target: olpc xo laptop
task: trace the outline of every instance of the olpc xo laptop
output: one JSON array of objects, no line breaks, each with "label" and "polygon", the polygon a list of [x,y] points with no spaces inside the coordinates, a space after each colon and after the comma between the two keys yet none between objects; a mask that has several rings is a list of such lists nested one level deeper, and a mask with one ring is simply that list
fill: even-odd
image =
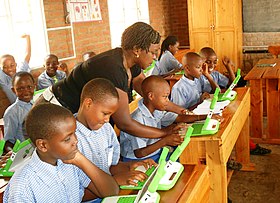
[{"label": "olpc xo laptop", "polygon": [[[186,134],[185,133],[184,141],[179,145],[177,147],[171,155],[169,161],[165,161],[169,151],[168,148],[164,147],[161,154],[159,161],[159,163],[164,164],[164,170],[165,172],[160,181],[158,185],[158,190],[168,190],[172,188],[176,183],[177,181],[184,169],[183,165],[177,161],[179,157],[190,142],[190,137],[192,133],[193,129],[192,127],[188,127]],[[142,186],[143,182],[138,181],[138,185],[137,186],[131,185],[123,185],[119,187],[122,189],[127,189],[138,190],[142,188]],[[143,166],[140,166],[135,169],[139,170],[149,175],[151,169],[146,170]]]},{"label": "olpc xo laptop", "polygon": [[6,160],[6,164],[2,167],[4,168],[0,168],[0,177],[11,177],[14,173],[17,170],[23,166],[30,158],[35,148],[34,147],[30,139],[28,139],[22,142],[21,143],[18,139],[16,142],[13,148],[11,156]]},{"label": "olpc xo laptop", "polygon": [[238,82],[241,77],[240,72],[242,71],[239,69],[238,68],[236,78],[234,80],[227,90],[223,93],[220,93],[218,96],[218,101],[230,100],[230,101],[234,100],[237,94],[237,92],[232,89],[237,85]]}]

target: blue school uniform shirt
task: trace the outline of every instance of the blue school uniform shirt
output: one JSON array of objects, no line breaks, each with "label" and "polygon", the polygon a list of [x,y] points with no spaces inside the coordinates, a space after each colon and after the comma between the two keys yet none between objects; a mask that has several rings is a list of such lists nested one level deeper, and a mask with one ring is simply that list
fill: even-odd
[{"label": "blue school uniform shirt", "polygon": [[157,65],[153,70],[152,75],[162,75],[167,73],[174,69],[178,69],[182,67],[182,65],[173,55],[170,51],[166,50],[162,55],[160,59],[158,64]]},{"label": "blue school uniform shirt", "polygon": [[48,76],[47,72],[46,71],[42,72],[38,78],[38,90],[47,88],[47,87],[51,86],[56,83],[56,82],[61,80],[65,78],[66,77],[66,73],[62,71],[58,70],[56,71],[56,75],[53,77]]},{"label": "blue school uniform shirt", "polygon": [[[139,159],[134,154],[134,150],[145,147],[154,143],[158,141],[159,139],[160,138],[155,139],[147,138],[142,138],[131,135],[121,130],[120,135],[121,155],[126,158],[131,159]],[[131,115],[132,118],[142,124],[148,126],[159,128],[161,128],[161,120],[165,112],[156,110],[152,114],[144,104],[142,99],[141,98],[138,102],[138,107]],[[146,157],[142,157],[141,159],[145,159],[153,156],[159,153],[160,153],[160,149],[159,149],[154,152]]]},{"label": "blue school uniform shirt", "polygon": [[119,161],[120,157],[120,146],[115,131],[109,123],[105,123],[100,129],[96,130],[91,130],[78,121],[76,121],[77,126],[76,131],[78,142],[78,148],[82,154],[83,154],[100,169],[109,174],[110,174],[110,165],[117,165]]},{"label": "blue school uniform shirt", "polygon": [[31,158],[25,166],[21,169],[15,172],[8,184],[4,194],[3,202],[24,202],[29,203],[34,202],[62,203],[74,203],[81,202],[84,194],[84,188],[88,187],[88,186],[91,181],[87,175],[83,171],[77,167],[71,164],[64,164],[61,160],[57,160],[57,165],[55,166],[42,161],[37,154],[36,149],[33,153]]},{"label": "blue school uniform shirt", "polygon": [[198,103],[199,103],[201,95],[202,95],[204,89],[204,85],[203,80],[200,80],[196,78],[193,80],[188,79],[184,74],[181,79],[172,87],[171,96],[171,101],[174,103],[187,109]]},{"label": "blue school uniform shirt", "polygon": [[15,102],[6,109],[3,117],[4,121],[4,140],[14,143],[16,142],[16,139],[19,139],[21,142],[25,140],[25,137],[26,133],[24,129],[24,122],[26,117],[28,113],[31,109],[33,104],[33,101],[27,102],[22,101],[17,98]]},{"label": "blue school uniform shirt", "polygon": [[[226,76],[217,71],[212,71],[210,75],[211,75],[214,81],[221,87],[226,88],[228,84],[229,80]],[[204,92],[206,92],[210,93],[212,90],[212,89],[211,85],[207,78],[203,75],[200,78],[200,80],[204,80],[202,81],[204,84]]]},{"label": "blue school uniform shirt", "polygon": [[[0,86],[5,93],[7,97],[11,104],[15,102],[17,97],[13,91],[11,90],[12,86],[12,77],[3,72],[2,68],[0,68]],[[26,61],[21,63],[17,66],[16,71],[17,72],[21,71],[30,72],[30,68],[27,62]]]}]

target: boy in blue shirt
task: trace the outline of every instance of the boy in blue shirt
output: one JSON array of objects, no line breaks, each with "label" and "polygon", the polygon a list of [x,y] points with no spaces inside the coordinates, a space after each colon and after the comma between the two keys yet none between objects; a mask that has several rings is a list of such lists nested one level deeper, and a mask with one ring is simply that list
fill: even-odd
[{"label": "boy in blue shirt", "polygon": [[[132,118],[142,124],[153,127],[160,128],[163,126],[161,125],[167,126],[175,122],[192,122],[206,118],[206,115],[180,115],[170,112],[165,111],[169,101],[168,97],[170,93],[170,88],[168,82],[161,77],[152,75],[148,77],[143,81],[141,86],[143,95],[143,99],[139,100],[138,107],[131,115]],[[146,138],[142,138],[131,135],[125,132],[121,131],[120,135],[121,153],[124,161],[139,160],[147,158],[150,158],[157,162],[160,156],[161,148],[165,146],[176,146],[180,144],[183,140],[181,136],[185,134],[184,131],[185,126],[177,125],[182,128],[180,133],[176,135],[170,135],[160,138],[154,139]]]},{"label": "boy in blue shirt", "polygon": [[76,134],[79,141],[78,143],[78,147],[81,152],[98,167],[108,174],[112,174],[119,185],[136,185],[135,180],[143,181],[148,177],[143,172],[134,170],[138,165],[143,165],[147,168],[155,164],[152,160],[146,160],[142,162],[132,162],[126,163],[119,161],[120,157],[120,148],[116,133],[109,122],[110,117],[117,109],[119,105],[119,96],[117,91],[113,84],[108,79],[97,78],[90,81],[84,86],[81,94],[80,105],[78,112],[76,115],[77,125]]},{"label": "boy in blue shirt", "polygon": [[57,56],[53,54],[50,54],[45,57],[44,68],[45,66],[45,70],[43,73],[42,72],[38,78],[38,90],[47,88],[48,87],[65,78],[66,77],[66,73],[62,71],[58,70],[59,63],[58,58]]},{"label": "boy in blue shirt", "polygon": [[204,65],[202,57],[196,53],[192,52],[188,52],[182,59],[183,63],[184,71],[185,72],[181,79],[173,86],[171,93],[171,101],[176,104],[185,108],[188,109],[210,97],[209,93],[205,91],[206,81],[200,79],[203,73],[208,80],[213,90],[218,86],[213,80],[212,76],[207,72],[202,70]]},{"label": "boy in blue shirt", "polygon": [[24,60],[21,64],[17,65],[13,56],[8,54],[0,56],[0,87],[2,88],[11,104],[15,102],[17,97],[16,97],[15,93],[11,90],[12,84],[12,79],[13,75],[17,72],[23,71],[30,72],[29,62],[31,57],[31,49],[30,36],[28,35],[24,35],[21,37],[26,39],[26,52]]},{"label": "boy in blue shirt", "polygon": [[17,139],[21,141],[25,140],[26,133],[23,126],[25,118],[28,113],[32,107],[33,103],[33,97],[35,86],[36,86],[35,81],[31,74],[27,72],[17,72],[12,79],[12,90],[17,97],[16,101],[6,109],[3,116],[4,122],[4,140],[6,140],[5,147],[5,152],[11,151]]},{"label": "boy in blue shirt", "polygon": [[19,170],[15,172],[8,185],[5,191],[3,200],[4,203],[9,202],[67,202],[72,203],[81,202],[84,194],[84,189],[87,188],[97,196],[101,197],[117,195],[119,191],[118,186],[113,178],[94,165],[79,152],[77,146],[77,138],[75,134],[76,124],[75,119],[70,111],[60,106],[52,104],[41,104],[33,108],[29,113],[26,120],[26,129],[29,136],[36,148],[32,155],[31,159]]}]

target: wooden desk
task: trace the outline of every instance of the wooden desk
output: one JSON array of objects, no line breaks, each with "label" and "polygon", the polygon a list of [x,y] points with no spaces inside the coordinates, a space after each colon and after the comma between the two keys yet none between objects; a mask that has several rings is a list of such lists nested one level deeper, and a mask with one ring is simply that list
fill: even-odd
[{"label": "wooden desk", "polygon": [[[207,166],[203,165],[184,165],[184,170],[182,174],[173,188],[167,191],[158,191],[160,195],[160,203],[204,203],[209,201],[209,194],[210,190],[209,181],[209,174]],[[138,191],[128,190],[121,190],[120,195],[136,194]]]},{"label": "wooden desk", "polygon": [[[280,144],[280,59],[261,59],[257,64],[270,64],[277,63],[277,65],[273,67],[265,66],[267,67],[259,67],[255,65],[251,71],[246,75],[245,80],[250,80],[251,94],[251,137],[255,138],[256,141],[260,142],[264,142],[272,144]],[[263,120],[263,113],[265,109],[267,113],[267,129],[264,129]],[[265,85],[265,92],[262,91],[263,87],[263,82]],[[266,105],[263,104],[266,103]]]},{"label": "wooden desk", "polygon": [[250,101],[250,89],[246,87],[241,88],[236,88],[237,93],[237,98],[227,106],[223,113],[224,121],[221,123],[219,131],[214,135],[210,136],[192,137],[188,146],[180,157],[180,161],[185,164],[194,164],[198,162],[200,158],[206,158],[206,164],[208,167],[210,175],[210,203],[227,203],[227,171],[226,164],[235,144],[237,162],[241,162],[243,166],[242,170],[246,170],[250,171],[254,170],[254,165],[250,163],[249,146],[249,123]]}]

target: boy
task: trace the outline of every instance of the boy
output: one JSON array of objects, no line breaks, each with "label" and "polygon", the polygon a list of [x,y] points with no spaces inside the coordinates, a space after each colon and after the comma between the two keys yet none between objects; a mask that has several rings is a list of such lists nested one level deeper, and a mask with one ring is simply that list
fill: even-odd
[{"label": "boy", "polygon": [[185,73],[179,81],[173,86],[171,94],[171,101],[178,105],[188,109],[210,97],[208,92],[205,92],[204,88],[206,84],[204,80],[200,80],[201,75],[204,74],[214,91],[217,86],[210,74],[207,71],[203,72],[203,61],[201,57],[196,53],[192,52],[188,52],[183,58],[182,60]]},{"label": "boy", "polygon": [[53,54],[50,54],[45,57],[45,60],[43,67],[44,66],[46,70],[42,73],[40,75],[38,78],[38,90],[47,88],[48,87],[65,78],[66,77],[66,73],[62,71],[58,70],[57,70],[59,65],[58,58],[57,56]]},{"label": "boy", "polygon": [[[153,75],[148,77],[143,81],[141,86],[143,95],[143,99],[138,102],[138,107],[131,115],[132,118],[142,124],[153,127],[160,128],[164,121],[165,125],[163,126],[169,125],[174,122],[193,122],[197,120],[204,119],[206,118],[206,115],[201,116],[195,115],[178,115],[174,113],[168,112],[167,115],[165,111],[169,101],[168,97],[170,93],[170,87],[167,81],[162,78],[163,77]],[[137,160],[145,158],[150,158],[157,162],[160,156],[161,148],[165,146],[176,146],[182,143],[181,135],[184,135],[184,129],[180,134],[176,135],[169,135],[162,138],[154,139],[136,137],[125,132],[121,131],[120,135],[121,153],[124,161]]]},{"label": "boy", "polygon": [[105,172],[113,175],[119,185],[137,185],[136,180],[144,181],[147,177],[143,172],[133,170],[139,165],[144,165],[147,169],[147,167],[155,164],[151,159],[143,162],[131,163],[126,163],[119,161],[120,155],[120,147],[114,130],[109,121],[111,115],[117,110],[119,103],[119,96],[117,91],[113,84],[108,79],[97,78],[88,82],[83,88],[81,95],[80,105],[77,115],[76,113],[77,127],[76,132],[78,140],[79,140],[78,147],[82,154],[83,154],[97,166]]},{"label": "boy", "polygon": [[77,148],[77,138],[75,134],[76,124],[75,119],[70,111],[60,106],[52,104],[41,104],[33,108],[29,113],[26,119],[26,131],[36,148],[29,162],[13,175],[4,193],[4,202],[81,202],[85,188],[87,188],[99,197],[109,196],[118,194],[118,186],[113,178],[109,175],[105,173],[94,165],[79,152]]},{"label": "boy", "polygon": [[35,86],[36,86],[35,81],[31,74],[27,72],[17,72],[12,79],[12,90],[17,97],[16,101],[6,109],[3,117],[4,121],[4,139],[6,140],[5,147],[5,152],[11,151],[17,139],[24,142],[26,134],[23,127],[23,124],[26,116],[32,107],[33,103],[33,97]]},{"label": "boy", "polygon": [[17,97],[16,97],[15,93],[11,90],[12,83],[12,79],[13,75],[17,72],[22,71],[30,72],[29,62],[31,57],[31,49],[30,36],[28,35],[24,35],[21,37],[26,39],[26,52],[25,57],[23,62],[18,66],[17,65],[13,56],[8,54],[0,56],[0,87],[2,88],[11,104],[15,102]]},{"label": "boy", "polygon": [[[218,60],[217,56],[215,52],[212,48],[208,47],[205,47],[200,50],[200,54],[203,59],[208,66],[207,67],[208,72],[212,77],[219,87],[224,88],[225,88],[233,82],[235,78],[234,71],[232,71],[236,68],[234,67],[232,62],[228,57],[224,57],[222,61],[227,70],[229,74],[229,78],[228,78],[219,72],[215,70]],[[205,81],[206,85],[205,86],[205,90],[208,92],[212,92],[212,90],[211,86],[207,80],[208,79],[203,76],[202,77]]]}]

